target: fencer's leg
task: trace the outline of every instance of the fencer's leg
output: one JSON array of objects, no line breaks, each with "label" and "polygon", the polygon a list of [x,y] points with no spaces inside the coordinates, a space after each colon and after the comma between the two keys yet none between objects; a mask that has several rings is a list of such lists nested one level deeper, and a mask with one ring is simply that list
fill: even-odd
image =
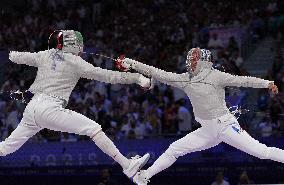
[{"label": "fencer's leg", "polygon": [[268,147],[264,144],[260,143],[260,142],[253,138],[245,131],[241,129],[237,121],[233,120],[232,124],[226,127],[222,133],[221,136],[222,140],[226,143],[236,148],[261,159],[269,159],[283,163],[284,163],[284,150],[279,149],[274,147]]},{"label": "fencer's leg", "polygon": [[5,156],[16,151],[17,150],[30,138],[34,135],[41,130],[41,128],[35,125],[33,125],[26,123],[22,120],[20,124],[18,126],[11,134],[11,135],[2,142],[0,144],[0,156]]},{"label": "fencer's leg", "polygon": [[102,130],[101,130],[92,137],[92,139],[99,148],[105,153],[111,157],[122,166],[123,169],[127,169],[130,163],[130,162],[126,157],[121,154],[119,150],[118,150],[114,144],[105,134]]},{"label": "fencer's leg", "polygon": [[92,139],[101,150],[105,153],[111,157],[122,166],[123,170],[123,173],[130,178],[131,178],[146,164],[150,157],[150,155],[148,153],[141,157],[135,157],[129,160],[124,156],[119,151],[114,144],[105,134],[101,129],[100,131],[93,136],[91,136]]},{"label": "fencer's leg", "polygon": [[144,172],[147,179],[150,179],[151,177],[164,170],[171,166],[177,159],[179,157],[192,152],[204,150],[215,146],[219,144],[220,142],[217,138],[213,137],[205,128],[201,127],[195,131],[186,135],[186,136],[178,140],[171,144],[167,150],[155,161],[153,165],[146,170]]},{"label": "fencer's leg", "polygon": [[130,160],[123,156],[116,147],[113,143],[105,134],[102,130],[100,125],[94,121],[88,118],[83,115],[71,110],[60,108],[54,109],[48,109],[40,114],[40,116],[36,116],[38,122],[40,122],[44,127],[52,130],[73,133],[81,135],[85,135],[89,136],[102,151],[111,157],[122,166],[123,169],[125,169],[129,166]]}]

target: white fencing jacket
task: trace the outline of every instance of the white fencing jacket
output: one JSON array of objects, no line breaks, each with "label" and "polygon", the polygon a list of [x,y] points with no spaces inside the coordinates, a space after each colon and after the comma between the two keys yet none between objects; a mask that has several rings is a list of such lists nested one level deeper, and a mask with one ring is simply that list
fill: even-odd
[{"label": "white fencing jacket", "polygon": [[50,49],[36,53],[22,52],[11,51],[9,55],[9,59],[13,62],[19,64],[24,64],[38,68],[37,75],[34,82],[28,90],[35,94],[41,93],[62,99],[66,100],[68,102],[71,93],[80,78],[85,78],[113,84],[117,83],[126,84],[138,83],[139,79],[142,75],[137,73],[125,73],[103,69],[98,67],[94,67],[93,65],[88,63],[81,58],[70,53],[63,53],[62,51],[54,49]]},{"label": "white fencing jacket", "polygon": [[131,59],[126,59],[131,66],[131,68],[145,75],[163,83],[182,89],[186,93],[190,99],[193,106],[194,115],[199,118],[205,120],[211,120],[219,117],[229,113],[230,112],[226,106],[225,97],[225,87],[228,86],[244,87],[263,88],[268,88],[269,83],[273,83],[273,81],[264,80],[259,78],[254,77],[242,76],[237,76],[222,72],[218,70],[212,69],[212,63],[210,62],[199,61],[195,73],[190,75],[189,73],[178,74],[164,71],[160,69],[147,65]]}]

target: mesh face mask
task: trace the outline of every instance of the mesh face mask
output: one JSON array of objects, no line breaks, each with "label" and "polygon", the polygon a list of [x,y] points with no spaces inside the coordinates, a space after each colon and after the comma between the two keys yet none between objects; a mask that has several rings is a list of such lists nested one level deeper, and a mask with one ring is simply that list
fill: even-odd
[{"label": "mesh face mask", "polygon": [[77,55],[82,52],[83,52],[83,37],[81,33],[77,31],[69,30],[65,30],[67,31],[63,31],[63,44],[62,51],[65,52],[74,53],[72,54]]},{"label": "mesh face mask", "polygon": [[192,65],[193,62],[197,62],[199,61],[201,56],[201,52],[200,48],[192,48],[188,53],[187,55],[186,64],[187,69],[190,75],[193,76],[193,72]]},{"label": "mesh face mask", "polygon": [[211,62],[212,57],[211,56],[211,52],[209,50],[205,49],[201,49],[201,61],[210,62]]},{"label": "mesh face mask", "polygon": [[193,76],[194,74],[194,72],[192,68],[192,64],[194,63],[205,62],[210,62],[211,60],[211,52],[209,50],[197,48],[192,48],[188,53],[187,55],[186,64],[187,69],[190,75]]},{"label": "mesh face mask", "polygon": [[83,41],[83,37],[81,33],[77,31],[71,30],[56,30],[50,35],[48,43],[49,43],[49,49],[52,48],[54,48],[62,50],[64,52],[71,53],[75,55],[79,55],[79,53],[83,52],[83,46],[84,48]]}]

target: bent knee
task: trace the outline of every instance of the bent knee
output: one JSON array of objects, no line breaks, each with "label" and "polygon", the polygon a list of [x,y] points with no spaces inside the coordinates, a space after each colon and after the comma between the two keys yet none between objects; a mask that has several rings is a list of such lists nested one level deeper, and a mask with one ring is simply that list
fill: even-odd
[{"label": "bent knee", "polygon": [[176,159],[186,154],[186,151],[182,151],[176,147],[176,144],[174,143],[172,143],[166,151],[165,153],[172,158],[175,158]]},{"label": "bent knee", "polygon": [[91,130],[90,135],[87,135],[92,139],[98,135],[99,133],[103,132],[101,126],[100,125]]},{"label": "bent knee", "polygon": [[[4,146],[0,146],[0,156],[5,156],[11,153],[13,152],[9,152],[2,147]],[[3,144],[3,143],[4,142],[0,143]]]},{"label": "bent knee", "polygon": [[103,129],[102,128],[92,131],[92,135],[90,135],[90,138],[93,139],[97,136],[101,134],[99,133],[105,133],[101,130]]}]

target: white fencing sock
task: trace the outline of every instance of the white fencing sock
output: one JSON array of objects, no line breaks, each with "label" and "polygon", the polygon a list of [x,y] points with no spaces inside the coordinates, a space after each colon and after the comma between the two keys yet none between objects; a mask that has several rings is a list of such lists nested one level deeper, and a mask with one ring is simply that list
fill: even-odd
[{"label": "white fencing sock", "polygon": [[122,155],[110,139],[106,136],[104,132],[101,131],[97,133],[92,139],[99,148],[105,153],[111,157],[122,166],[123,169],[127,169],[130,163],[129,159],[128,159]]},{"label": "white fencing sock", "polygon": [[162,171],[166,169],[172,165],[177,159],[173,156],[169,155],[167,151],[161,155],[154,163],[154,164],[145,171],[146,177],[149,179],[153,176]]}]

